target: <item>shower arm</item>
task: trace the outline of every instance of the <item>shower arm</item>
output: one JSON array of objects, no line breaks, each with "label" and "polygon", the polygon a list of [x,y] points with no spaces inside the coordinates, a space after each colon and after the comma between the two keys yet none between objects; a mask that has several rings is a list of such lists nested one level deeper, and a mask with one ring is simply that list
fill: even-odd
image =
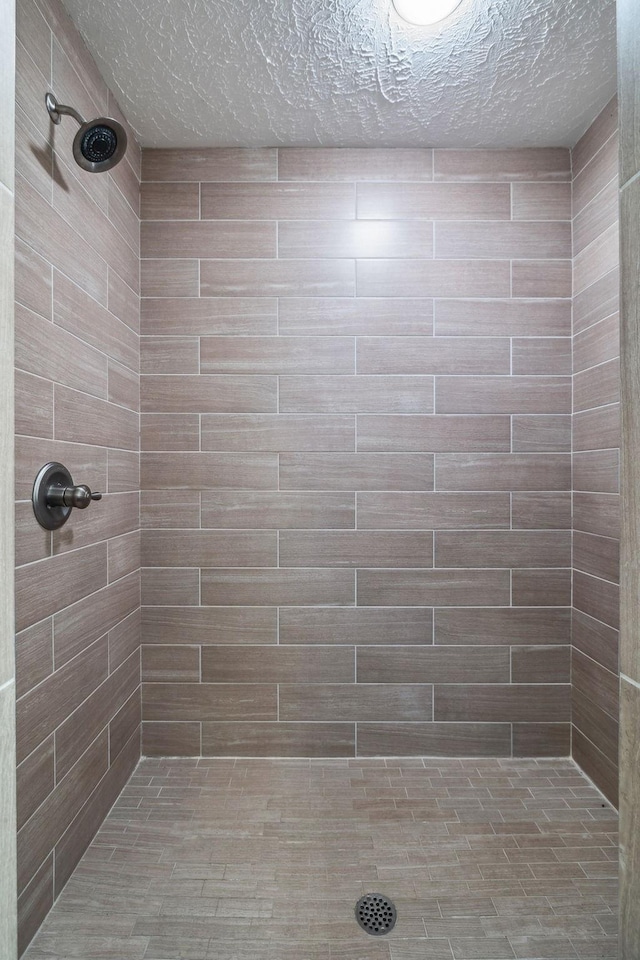
[{"label": "shower arm", "polygon": [[72,107],[67,105],[59,104],[55,99],[51,93],[46,93],[45,102],[47,110],[51,119],[54,124],[60,124],[63,115],[68,115],[74,118],[81,127],[85,122],[83,117]]}]

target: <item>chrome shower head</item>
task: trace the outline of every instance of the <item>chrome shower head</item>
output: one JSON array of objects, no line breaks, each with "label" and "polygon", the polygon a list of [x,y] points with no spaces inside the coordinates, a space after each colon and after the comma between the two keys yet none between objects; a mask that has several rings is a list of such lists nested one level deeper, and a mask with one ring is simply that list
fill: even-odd
[{"label": "chrome shower head", "polygon": [[46,93],[45,105],[53,123],[60,124],[63,115],[72,116],[80,126],[73,143],[73,155],[79,166],[88,172],[98,173],[110,170],[117,165],[125,154],[127,143],[126,133],[122,125],[112,118],[100,117],[94,120],[86,121],[74,108],[58,103],[51,93]]}]

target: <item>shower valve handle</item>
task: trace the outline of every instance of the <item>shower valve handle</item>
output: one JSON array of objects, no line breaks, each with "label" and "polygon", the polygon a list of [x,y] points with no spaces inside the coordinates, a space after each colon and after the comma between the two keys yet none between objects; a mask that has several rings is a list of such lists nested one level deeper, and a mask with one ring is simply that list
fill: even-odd
[{"label": "shower valve handle", "polygon": [[69,487],[63,487],[56,484],[51,484],[47,491],[47,502],[49,506],[58,506],[75,507],[79,509],[86,509],[92,500],[102,500],[102,494],[98,492],[92,492],[90,488],[85,484]]},{"label": "shower valve handle", "polygon": [[85,484],[75,485],[70,473],[65,466],[57,462],[50,462],[42,467],[37,476],[33,487],[32,500],[35,517],[45,529],[53,530],[63,526],[74,508],[85,509],[92,501],[102,500],[102,493],[94,492]]}]

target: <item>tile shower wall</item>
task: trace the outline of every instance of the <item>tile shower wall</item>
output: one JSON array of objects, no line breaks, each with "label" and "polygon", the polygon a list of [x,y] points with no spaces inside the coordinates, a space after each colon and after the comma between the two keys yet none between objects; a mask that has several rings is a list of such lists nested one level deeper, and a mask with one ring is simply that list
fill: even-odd
[{"label": "tile shower wall", "polygon": [[619,498],[618,493],[620,366],[619,335],[618,160],[617,105],[614,100],[601,114],[573,150],[573,253],[574,257],[573,422],[573,533],[572,748],[576,761],[611,800],[617,802],[618,752]]},{"label": "tile shower wall", "polygon": [[[21,947],[25,946],[65,883],[139,757],[140,694],[139,639],[139,336],[139,149],[131,136],[127,158],[110,174],[85,174],[72,161],[71,144],[77,126],[69,119],[54,129],[43,106],[47,89],[87,116],[118,113],[118,108],[57,0],[18,0],[17,53],[16,304],[17,559],[16,588],[17,642],[18,857]],[[65,462],[77,482],[86,482],[107,495],[85,513],[76,511],[65,527],[52,535],[36,525],[28,498],[37,469],[51,459]]]},{"label": "tile shower wall", "polygon": [[571,176],[568,150],[483,151],[266,149],[193,151],[151,150],[143,154],[141,266],[142,300],[143,748],[146,755],[563,755],[569,753],[571,565]]}]

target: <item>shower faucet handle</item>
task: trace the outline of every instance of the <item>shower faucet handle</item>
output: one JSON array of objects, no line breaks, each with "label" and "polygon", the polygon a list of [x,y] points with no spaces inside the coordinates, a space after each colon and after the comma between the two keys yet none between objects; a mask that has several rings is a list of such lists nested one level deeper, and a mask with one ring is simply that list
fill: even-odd
[{"label": "shower faucet handle", "polygon": [[57,462],[50,462],[42,467],[37,476],[33,487],[32,500],[35,517],[45,529],[53,530],[63,526],[74,508],[86,509],[92,501],[102,500],[102,493],[93,491],[85,484],[75,485],[70,473],[65,466]]},{"label": "shower faucet handle", "polygon": [[58,506],[75,507],[79,509],[86,509],[93,500],[102,500],[102,494],[98,492],[92,492],[90,488],[85,484],[73,486],[62,487],[52,483],[47,490],[47,501],[50,506]]}]

